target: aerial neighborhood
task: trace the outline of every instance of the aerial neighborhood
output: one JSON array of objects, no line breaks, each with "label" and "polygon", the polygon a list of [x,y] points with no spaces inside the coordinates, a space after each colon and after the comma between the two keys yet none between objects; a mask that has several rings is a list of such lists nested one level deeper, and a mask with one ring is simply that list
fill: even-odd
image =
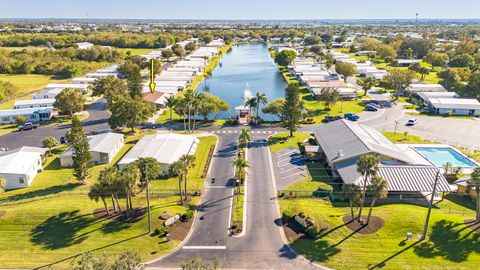
[{"label": "aerial neighborhood", "polygon": [[90,18],[80,19],[27,19],[11,18],[0,11],[0,269],[136,269],[478,269],[480,235],[480,22],[476,19],[422,19],[417,12],[413,19],[277,20],[179,20]]}]

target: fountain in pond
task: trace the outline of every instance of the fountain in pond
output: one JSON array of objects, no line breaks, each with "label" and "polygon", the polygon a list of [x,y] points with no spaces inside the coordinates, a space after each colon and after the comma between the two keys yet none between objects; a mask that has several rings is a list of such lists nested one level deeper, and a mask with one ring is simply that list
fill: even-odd
[{"label": "fountain in pond", "polygon": [[248,101],[252,96],[253,98],[253,94],[250,89],[249,84],[247,81],[246,87],[244,91],[243,96],[244,102]]}]

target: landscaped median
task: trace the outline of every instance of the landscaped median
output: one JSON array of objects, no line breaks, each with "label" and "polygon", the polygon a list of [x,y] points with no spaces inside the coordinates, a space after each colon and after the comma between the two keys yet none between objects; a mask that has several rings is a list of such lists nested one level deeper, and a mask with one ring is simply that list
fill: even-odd
[{"label": "landscaped median", "polygon": [[[145,210],[147,205],[145,190],[139,192],[132,199],[135,214],[128,218],[118,215],[105,216],[102,200],[95,201],[88,196],[90,188],[95,182],[101,170],[114,165],[142,136],[152,132],[142,132],[133,134],[126,134],[124,147],[110,164],[94,166],[89,179],[85,185],[80,185],[73,175],[73,169],[60,167],[58,155],[65,150],[65,146],[55,149],[52,155],[45,160],[45,171],[37,175],[30,188],[8,191],[0,196],[0,268],[35,268],[52,264],[53,269],[70,269],[78,256],[87,251],[96,251],[100,253],[118,254],[126,250],[132,250],[138,253],[143,260],[151,259],[172,250],[185,238],[190,228],[193,211],[200,200],[200,196],[191,196],[188,204],[178,205],[178,181],[174,177],[150,181],[150,199],[152,223],[152,231],[148,234],[148,224]],[[209,158],[209,150],[216,142],[216,136],[202,136],[195,154],[197,164],[189,171],[188,184],[189,194],[193,195],[203,187],[204,178],[203,173]],[[184,218],[167,229],[164,226],[166,219],[177,214]],[[125,199],[119,195],[120,205],[125,208]],[[166,231],[170,234],[172,241],[168,242],[165,236]],[[111,202],[107,200],[109,207]]]}]

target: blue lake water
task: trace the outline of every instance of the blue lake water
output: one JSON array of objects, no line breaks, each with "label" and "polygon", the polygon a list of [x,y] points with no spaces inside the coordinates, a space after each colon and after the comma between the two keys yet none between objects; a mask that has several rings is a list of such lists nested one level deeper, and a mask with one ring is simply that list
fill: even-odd
[{"label": "blue lake water", "polygon": [[[220,64],[214,69],[211,76],[202,82],[198,89],[199,92],[208,92],[225,100],[229,103],[231,108],[230,112],[224,114],[221,118],[225,119],[231,116],[235,116],[235,106],[244,105],[244,97],[247,83],[252,94],[259,92],[266,94],[269,101],[284,96],[284,91],[287,85],[282,75],[275,64],[268,51],[268,46],[263,44],[243,44],[232,46],[232,50],[228,53],[220,60]],[[269,120],[273,118],[269,115],[263,115],[260,109],[260,114],[264,120]]]},{"label": "blue lake water", "polygon": [[466,157],[451,148],[443,147],[415,147],[415,150],[432,163],[436,166],[441,167],[448,162],[454,167],[461,167],[465,168],[472,167],[478,167],[475,163]]}]

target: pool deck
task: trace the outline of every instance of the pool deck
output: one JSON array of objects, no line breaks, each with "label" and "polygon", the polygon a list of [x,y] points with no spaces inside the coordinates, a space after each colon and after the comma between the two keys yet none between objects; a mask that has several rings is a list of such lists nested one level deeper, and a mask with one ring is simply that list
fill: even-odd
[{"label": "pool deck", "polygon": [[[480,166],[480,164],[470,158],[459,150],[454,147],[450,145],[442,144],[427,144],[429,145],[421,144],[395,144],[399,148],[418,165],[437,166],[437,165],[430,161],[414,149],[417,148],[449,148],[453,150],[462,156],[478,166]],[[463,167],[465,173],[471,173],[474,167]],[[437,167],[441,169],[443,167]]]}]

